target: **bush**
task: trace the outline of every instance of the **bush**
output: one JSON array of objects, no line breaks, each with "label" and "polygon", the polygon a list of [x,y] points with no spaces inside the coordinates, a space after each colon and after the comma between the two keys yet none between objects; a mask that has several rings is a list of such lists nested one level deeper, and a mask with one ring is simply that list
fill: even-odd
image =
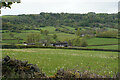
[{"label": "bush", "polygon": [[86,35],[82,38],[89,39],[93,37],[94,36],[88,35]]},{"label": "bush", "polygon": [[89,45],[88,44],[86,40],[84,39],[82,39],[80,45],[81,47],[85,47]]},{"label": "bush", "polygon": [[78,37],[72,40],[72,45],[75,46],[82,47],[86,47],[88,45],[86,40],[84,39],[86,38],[82,38]]}]

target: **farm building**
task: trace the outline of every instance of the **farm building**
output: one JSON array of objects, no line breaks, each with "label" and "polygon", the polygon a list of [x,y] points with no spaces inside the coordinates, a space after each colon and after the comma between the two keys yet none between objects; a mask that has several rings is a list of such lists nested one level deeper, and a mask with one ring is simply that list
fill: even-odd
[{"label": "farm building", "polygon": [[35,45],[35,43],[29,43],[26,45]]},{"label": "farm building", "polygon": [[38,42],[42,44],[42,46],[46,46],[46,45],[48,41],[43,39],[42,39]]},{"label": "farm building", "polygon": [[68,43],[66,42],[58,42],[56,43],[51,43],[52,46],[59,47],[68,47]]},{"label": "farm building", "polygon": [[27,42],[22,43],[25,45],[28,45]]}]

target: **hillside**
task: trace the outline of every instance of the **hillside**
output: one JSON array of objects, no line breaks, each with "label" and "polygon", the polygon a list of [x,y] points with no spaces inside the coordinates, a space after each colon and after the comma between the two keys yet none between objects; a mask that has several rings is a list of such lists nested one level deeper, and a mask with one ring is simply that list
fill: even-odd
[{"label": "hillside", "polygon": [[[96,47],[101,49],[101,46],[102,48],[103,49],[113,49],[117,50],[118,39],[118,31],[117,24],[118,20],[117,18],[117,14],[108,14],[102,13],[100,14],[92,13],[93,12],[86,14],[77,14],[59,13],[42,13],[38,14],[20,15],[12,15],[2,16],[3,22],[3,30],[1,30],[3,36],[2,39],[2,43],[6,44],[22,44],[25,42],[30,43],[34,43],[42,45],[42,44],[38,42],[47,40],[48,41],[47,44],[49,45],[50,43],[59,42],[64,42],[66,41],[70,44],[68,45],[79,46],[85,41],[88,46],[88,48],[94,48]],[[104,48],[102,46],[103,46],[104,44]],[[34,35],[34,40],[33,38]],[[83,39],[84,41],[82,41]],[[79,43],[80,42],[82,43]]]},{"label": "hillside", "polygon": [[19,30],[28,30],[39,29],[41,27],[51,26],[56,27],[67,26],[72,27],[76,29],[79,27],[93,27],[91,28],[95,27],[100,28],[106,27],[113,28],[117,28],[118,18],[117,19],[117,14],[111,14],[101,13],[97,14],[92,12],[85,14],[77,14],[61,13],[43,13],[43,12],[39,14],[34,14],[24,15],[26,14],[20,15],[14,15],[2,16],[3,26],[3,30],[8,30],[12,31]]}]

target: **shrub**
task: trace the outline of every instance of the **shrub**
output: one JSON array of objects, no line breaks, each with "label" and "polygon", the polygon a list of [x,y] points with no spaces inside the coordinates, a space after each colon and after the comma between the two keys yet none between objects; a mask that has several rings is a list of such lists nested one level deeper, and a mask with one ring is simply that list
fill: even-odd
[{"label": "shrub", "polygon": [[84,39],[82,39],[80,45],[81,47],[85,47],[89,45],[88,44],[86,40]]},{"label": "shrub", "polygon": [[86,38],[82,38],[78,37],[72,40],[72,44],[73,46],[86,47],[88,45],[86,40],[84,39]]}]

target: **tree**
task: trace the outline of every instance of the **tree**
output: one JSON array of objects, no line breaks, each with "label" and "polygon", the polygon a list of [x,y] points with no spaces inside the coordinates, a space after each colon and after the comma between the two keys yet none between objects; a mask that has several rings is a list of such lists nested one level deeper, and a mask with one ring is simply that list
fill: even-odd
[{"label": "tree", "polygon": [[31,33],[27,35],[27,42],[30,43],[38,43],[40,40],[40,34],[38,33]]},{"label": "tree", "polygon": [[72,45],[75,46],[80,46],[81,39],[79,38],[81,37],[77,37],[72,40]]},{"label": "tree", "polygon": [[77,37],[72,40],[70,40],[70,44],[73,46],[86,47],[88,45],[86,40],[83,38]]},{"label": "tree", "polygon": [[55,39],[57,39],[57,35],[55,33],[53,36],[53,39],[57,40]]},{"label": "tree", "polygon": [[46,36],[48,35],[49,31],[45,30],[44,33]]},{"label": "tree", "polygon": [[[11,5],[16,2],[0,2],[0,9],[3,7],[7,8],[5,7],[11,8]],[[17,2],[17,3],[21,3],[19,2],[21,1]]]},{"label": "tree", "polygon": [[78,28],[76,32],[76,35],[79,36],[81,35],[80,30],[80,28]]},{"label": "tree", "polygon": [[40,28],[40,33],[43,34],[45,32],[41,29]]},{"label": "tree", "polygon": [[8,34],[13,38],[14,38],[14,34],[12,33]]},{"label": "tree", "polygon": [[[6,9],[6,7],[11,8],[11,5],[16,2],[4,2],[0,1],[0,15],[1,13],[1,8],[5,7]],[[17,4],[18,3],[20,3],[20,0],[18,0]]]},{"label": "tree", "polygon": [[18,44],[20,43],[20,37],[16,37]]},{"label": "tree", "polygon": [[86,40],[85,39],[81,39],[80,46],[82,47],[86,47],[88,44]]}]

